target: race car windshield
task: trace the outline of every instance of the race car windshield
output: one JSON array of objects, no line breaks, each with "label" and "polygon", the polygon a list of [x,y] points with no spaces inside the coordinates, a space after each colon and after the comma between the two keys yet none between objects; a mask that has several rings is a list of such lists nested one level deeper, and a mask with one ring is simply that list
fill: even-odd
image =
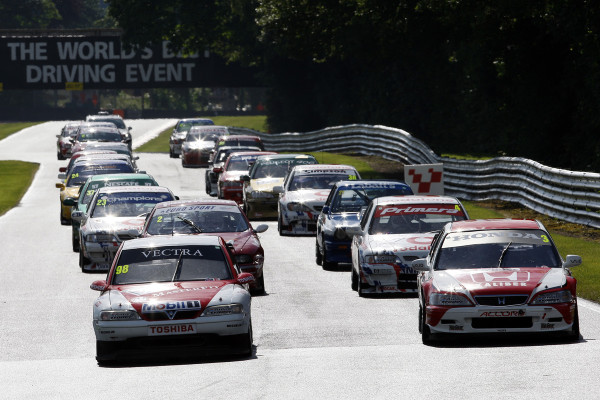
[{"label": "race car windshield", "polygon": [[231,269],[220,246],[193,246],[170,246],[124,250],[118,258],[112,279],[112,284],[117,285],[159,282],[204,281],[227,280],[233,278]]},{"label": "race car windshield", "polygon": [[230,159],[227,169],[229,171],[248,171],[253,162],[255,161],[258,156],[254,157],[234,158]]},{"label": "race car windshield", "polygon": [[243,232],[249,229],[247,222],[236,207],[228,206],[220,206],[218,210],[200,211],[185,211],[175,210],[171,212],[161,210],[154,213],[147,226],[147,234],[154,235],[190,234],[197,233],[198,228],[204,233],[227,232]]},{"label": "race car windshield", "polygon": [[265,163],[256,164],[252,172],[251,179],[272,178],[284,178],[292,167],[296,165],[314,164],[317,162],[309,158],[304,160],[276,160],[264,162]]},{"label": "race car windshield", "polygon": [[[350,179],[347,173],[343,174],[334,174],[312,175],[298,175],[294,176],[289,184],[288,189],[290,191],[296,191],[306,189],[330,189],[337,181]],[[355,179],[357,177],[354,175]]]},{"label": "race car windshield", "polygon": [[369,234],[395,234],[426,233],[442,229],[446,223],[456,221],[465,220],[466,217],[463,211],[458,205],[452,204],[417,204],[413,205],[409,204],[388,204],[377,206],[374,210],[373,217],[370,223]]},{"label": "race car windshield", "polygon": [[131,217],[142,216],[150,212],[154,208],[155,204],[165,201],[173,200],[173,197],[168,193],[160,193],[121,192],[117,193],[100,193],[96,200],[91,213],[91,218],[114,217]]},{"label": "race car windshield", "polygon": [[391,187],[389,188],[356,188],[340,190],[336,194],[335,198],[332,200],[331,207],[332,212],[336,213],[347,212],[359,212],[361,208],[367,206],[375,198],[386,196],[401,195],[409,195],[413,192],[407,187]]},{"label": "race car windshield", "polygon": [[120,133],[112,131],[88,131],[84,133],[80,133],[77,137],[76,140],[80,142],[94,141],[105,142],[118,142],[122,141],[122,137],[121,137]]},{"label": "race car windshield", "polygon": [[545,232],[532,230],[513,231],[509,230],[491,230],[489,231],[477,231],[454,233],[447,235],[438,254],[434,269],[440,270],[451,269],[486,268],[511,268],[544,267],[557,268],[561,267],[560,258],[554,246]]},{"label": "race car windshield", "polygon": [[193,126],[199,126],[214,125],[213,121],[209,120],[192,120],[188,121],[184,121],[180,123],[177,127],[177,132],[180,132],[187,131]]},{"label": "race car windshield", "polygon": [[89,165],[77,166],[75,167],[69,177],[66,184],[67,187],[74,186],[80,186],[84,184],[88,177],[95,175],[102,174],[127,173],[133,173],[134,171],[131,165],[123,163],[124,164],[111,164],[95,165],[87,166]]}]

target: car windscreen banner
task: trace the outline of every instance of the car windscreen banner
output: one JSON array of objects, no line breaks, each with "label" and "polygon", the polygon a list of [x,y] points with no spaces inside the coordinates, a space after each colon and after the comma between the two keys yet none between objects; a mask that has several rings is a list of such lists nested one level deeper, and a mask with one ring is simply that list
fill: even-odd
[{"label": "car windscreen banner", "polygon": [[125,48],[122,44],[119,36],[63,36],[59,37],[0,37],[0,86],[3,90],[20,89],[64,89],[69,90],[147,88],[164,87],[247,87],[258,86],[254,76],[255,70],[225,63],[222,59],[207,52],[186,56],[172,52],[167,41],[155,46],[142,48],[136,51]]}]

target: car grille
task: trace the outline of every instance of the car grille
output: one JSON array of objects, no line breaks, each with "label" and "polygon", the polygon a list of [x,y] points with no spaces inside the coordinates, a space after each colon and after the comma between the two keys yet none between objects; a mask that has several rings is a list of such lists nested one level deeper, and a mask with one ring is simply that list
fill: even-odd
[{"label": "car grille", "polygon": [[[196,318],[199,313],[199,310],[192,310],[188,311],[177,311],[172,319],[175,320],[192,319]],[[158,321],[169,320],[167,314],[163,312],[153,312],[151,313],[146,313],[142,314],[143,318],[148,321]]]},{"label": "car grille", "polygon": [[492,306],[503,306],[514,305],[525,304],[528,298],[528,295],[508,295],[504,296],[476,296],[475,299],[479,305]]},{"label": "car grille", "polygon": [[513,318],[509,317],[503,318],[472,318],[472,328],[477,329],[485,329],[508,328],[530,328],[533,326],[532,317],[515,317]]}]

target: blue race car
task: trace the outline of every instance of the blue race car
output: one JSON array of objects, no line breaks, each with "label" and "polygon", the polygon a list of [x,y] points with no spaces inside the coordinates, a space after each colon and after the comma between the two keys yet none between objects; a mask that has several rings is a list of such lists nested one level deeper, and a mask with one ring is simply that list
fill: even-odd
[{"label": "blue race car", "polygon": [[376,180],[364,180],[352,181],[348,180],[338,182],[334,185],[320,214],[317,221],[316,252],[316,263],[325,269],[334,267],[339,263],[351,263],[351,246],[352,236],[346,233],[346,229],[351,226],[359,226],[361,210],[365,209],[374,198],[385,196],[404,195],[413,195],[412,189],[406,184],[398,181]]}]

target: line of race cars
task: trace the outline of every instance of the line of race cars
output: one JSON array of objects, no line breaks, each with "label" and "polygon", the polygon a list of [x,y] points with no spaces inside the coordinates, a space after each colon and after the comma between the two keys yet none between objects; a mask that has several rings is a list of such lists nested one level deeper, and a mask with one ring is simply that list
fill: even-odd
[{"label": "line of race cars", "polygon": [[[362,180],[357,170],[349,165],[319,164],[312,155],[265,152],[259,137],[236,136],[202,119],[190,120],[180,150],[183,167],[206,165],[206,192],[218,200],[179,200],[168,188],[159,186],[151,176],[135,168],[135,156],[123,161],[115,150],[103,150],[101,144],[87,143],[97,150],[75,154],[61,184],[61,221],[73,224],[73,251],[79,251],[82,271],[107,271],[107,279],[94,282],[92,288],[101,292],[94,306],[94,325],[97,341],[97,358],[100,363],[117,359],[124,353],[146,354],[149,347],[176,342],[206,353],[207,347],[232,350],[248,356],[252,353],[251,294],[265,293],[264,253],[257,234],[266,231],[267,225],[252,226],[249,219],[275,219],[281,236],[315,235],[315,262],[328,270],[340,263],[351,263],[350,286],[360,296],[393,293],[416,293],[419,297],[419,329],[424,344],[443,334],[487,333],[492,334],[544,332],[565,334],[569,340],[579,340],[576,283],[569,269],[582,263],[579,256],[569,255],[563,262],[547,230],[536,220],[470,220],[461,202],[454,197],[414,195],[409,186],[399,181]],[[117,161],[129,165],[130,172],[117,169]],[[172,134],[182,136],[181,128]],[[172,158],[178,151],[172,147]]]}]

